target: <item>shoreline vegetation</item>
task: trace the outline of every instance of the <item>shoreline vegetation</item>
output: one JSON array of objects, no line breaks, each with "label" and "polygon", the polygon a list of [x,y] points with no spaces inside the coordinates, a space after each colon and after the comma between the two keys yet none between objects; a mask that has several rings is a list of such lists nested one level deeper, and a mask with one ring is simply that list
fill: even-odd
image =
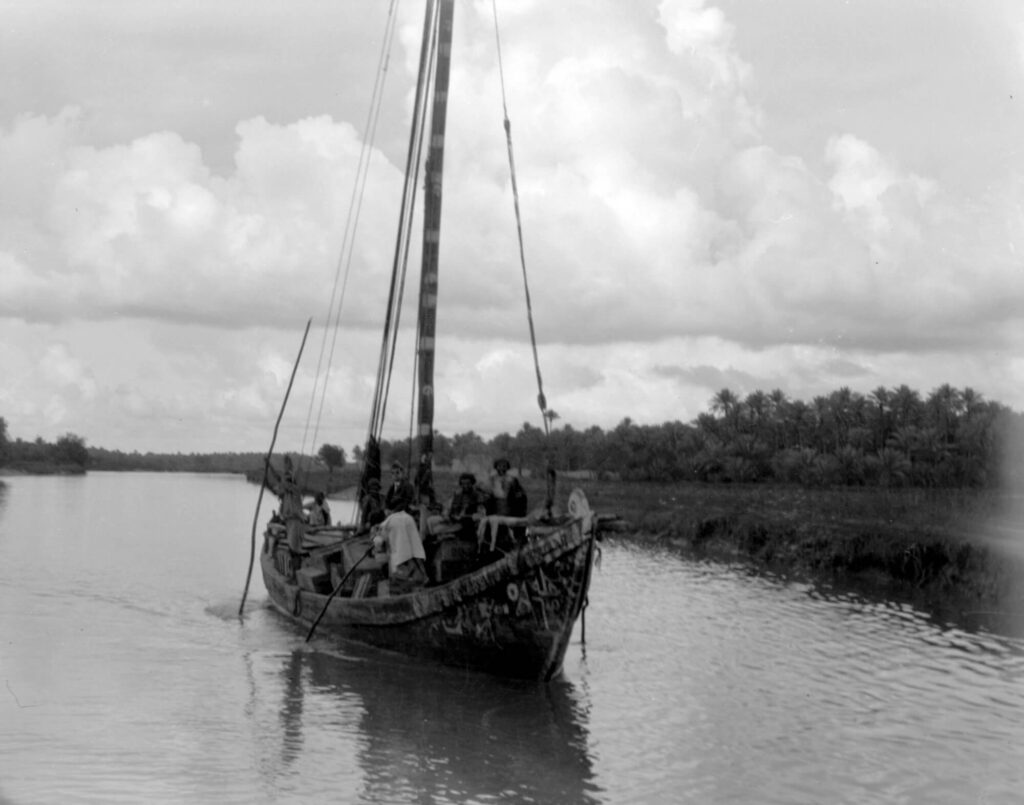
[{"label": "shoreline vegetation", "polygon": [[[1003,612],[1024,623],[1024,415],[983,399],[976,391],[943,385],[924,397],[905,386],[876,389],[866,396],[845,388],[806,402],[758,390],[743,398],[724,388],[712,398],[709,411],[688,424],[640,425],[627,418],[612,430],[552,427],[558,413],[547,411],[546,431],[525,422],[515,436],[504,432],[487,441],[471,431],[451,437],[435,433],[433,461],[438,500],[446,500],[460,471],[469,470],[484,478],[494,457],[508,457],[535,504],[542,496],[544,467],[556,467],[562,497],[573,486],[581,486],[596,511],[618,515],[627,523],[620,538],[665,545],[693,556],[743,562],[767,572],[854,586],[969,612]],[[0,416],[0,473],[82,473],[88,470],[242,473],[258,484],[263,477],[263,453],[154,454],[86,447],[84,438],[68,433],[55,442],[10,440]],[[324,444],[315,456],[294,456],[307,491],[324,491],[336,499],[353,499],[364,449],[354,446],[350,462],[341,446]],[[378,445],[383,468],[395,459],[408,463],[413,452],[408,439]]]},{"label": "shoreline vegetation", "polygon": [[1019,629],[1024,622],[1024,495],[989,490],[830,488],[760,485],[710,487],[694,484],[601,484],[585,489],[595,510],[615,512],[630,523],[630,538],[679,550],[694,558],[739,562],[770,573],[913,601],[950,614],[983,616],[990,622],[1009,622]]}]

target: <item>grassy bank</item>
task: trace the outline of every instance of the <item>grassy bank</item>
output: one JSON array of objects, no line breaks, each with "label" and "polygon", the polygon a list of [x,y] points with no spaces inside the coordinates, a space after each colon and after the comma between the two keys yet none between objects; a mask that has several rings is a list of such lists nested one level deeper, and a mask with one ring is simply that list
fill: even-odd
[{"label": "grassy bank", "polygon": [[961,605],[1024,609],[1024,499],[1012,494],[969,490],[891,490],[854,488],[812,489],[794,486],[675,484],[589,482],[583,485],[595,510],[618,513],[633,525],[635,538],[664,541],[700,555],[749,561],[779,572],[824,576],[896,592],[910,592],[934,601],[955,601]]}]

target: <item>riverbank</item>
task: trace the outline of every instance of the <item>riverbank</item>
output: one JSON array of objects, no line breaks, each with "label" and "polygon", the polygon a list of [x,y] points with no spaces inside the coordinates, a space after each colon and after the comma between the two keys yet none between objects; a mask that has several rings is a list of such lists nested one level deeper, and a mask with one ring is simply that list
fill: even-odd
[{"label": "riverbank", "polygon": [[14,466],[0,467],[0,477],[10,477],[28,475],[83,475],[87,472],[84,467],[74,464],[56,464],[48,462],[24,462]]},{"label": "riverbank", "polygon": [[632,523],[632,538],[668,543],[695,556],[744,561],[773,572],[836,581],[895,595],[905,595],[962,611],[1024,613],[1024,496],[990,491],[855,488],[811,489],[796,486],[671,484],[590,482],[584,485],[593,509],[615,513]]},{"label": "riverbank", "polygon": [[[304,494],[311,495],[317,492],[325,492],[330,499],[355,499],[354,491],[359,481],[359,470],[353,467],[347,467],[330,472],[324,469],[316,468],[303,470],[299,477]],[[243,473],[248,482],[258,484],[263,482],[264,472],[262,468],[249,470]]]}]

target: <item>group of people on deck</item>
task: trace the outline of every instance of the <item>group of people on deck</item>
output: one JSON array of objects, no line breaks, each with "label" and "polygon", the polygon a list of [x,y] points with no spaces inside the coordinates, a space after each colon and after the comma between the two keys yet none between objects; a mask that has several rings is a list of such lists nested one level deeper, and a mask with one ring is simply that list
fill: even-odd
[{"label": "group of people on deck", "polygon": [[[443,518],[450,523],[462,523],[489,515],[521,517],[527,514],[527,496],[518,478],[509,474],[511,466],[507,459],[501,458],[494,462],[494,470],[486,487],[478,485],[475,475],[466,471],[459,476],[458,486],[443,511]],[[365,526],[377,525],[394,512],[412,512],[417,505],[415,488],[409,480],[404,466],[396,461],[391,467],[392,481],[382,498],[380,482],[371,478],[360,502],[360,522]]]},{"label": "group of people on deck", "polygon": [[[426,562],[427,554],[414,513],[418,510],[417,493],[402,464],[396,461],[391,468],[391,482],[383,495],[379,479],[370,478],[359,498],[360,525],[372,529],[376,549],[388,552],[391,589],[394,594],[427,582]],[[457,488],[440,514],[428,518],[432,526],[439,524],[475,535],[477,525],[489,517],[493,519],[525,517],[527,510],[527,496],[518,478],[508,473],[512,466],[506,458],[496,460],[486,486],[478,485],[475,475],[466,471],[460,475]],[[331,522],[329,506],[322,491],[317,493],[313,503],[304,506],[300,487],[296,481],[291,457],[285,456],[283,473],[279,473],[267,463],[267,484],[281,499],[279,516],[284,522],[288,546],[294,554],[301,554],[303,536],[310,527],[330,526]]]},{"label": "group of people on deck", "polygon": [[478,486],[475,476],[467,471],[459,476],[459,486],[452,496],[443,514],[449,523],[465,523],[469,520],[479,520],[482,516],[491,515],[506,517],[521,517],[527,514],[527,496],[517,477],[509,475],[510,464],[507,459],[499,459],[494,464],[494,471],[490,478],[486,488]]},{"label": "group of people on deck", "polygon": [[[457,488],[440,514],[429,515],[427,533],[422,536],[415,516],[419,502],[415,488],[409,479],[404,465],[396,461],[391,468],[391,482],[382,496],[380,482],[370,478],[360,500],[360,521],[363,526],[374,528],[375,545],[388,552],[391,587],[393,594],[427,582],[428,578],[426,563],[434,531],[438,525],[475,535],[477,524],[490,515],[501,517],[524,517],[527,512],[527,496],[518,478],[509,474],[510,462],[503,458],[494,462],[494,470],[486,487],[479,485],[473,473],[465,472],[460,475]],[[424,536],[429,544],[424,546]]]}]

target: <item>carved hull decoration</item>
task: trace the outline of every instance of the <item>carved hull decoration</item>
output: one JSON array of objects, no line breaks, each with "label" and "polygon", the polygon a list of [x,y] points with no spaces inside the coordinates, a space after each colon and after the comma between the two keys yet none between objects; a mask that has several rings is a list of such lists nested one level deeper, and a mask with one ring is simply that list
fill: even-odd
[{"label": "carved hull decoration", "polygon": [[[329,634],[455,666],[506,676],[549,680],[560,670],[576,619],[584,606],[589,585],[595,538],[594,525],[589,515],[561,525],[529,528],[524,544],[494,562],[445,583],[399,595],[378,594],[367,597],[335,597],[326,608],[318,628],[320,634]],[[287,549],[279,545],[261,555],[262,574],[273,605],[280,611],[308,628],[321,614],[330,594],[301,587],[297,573],[289,573]]]}]

